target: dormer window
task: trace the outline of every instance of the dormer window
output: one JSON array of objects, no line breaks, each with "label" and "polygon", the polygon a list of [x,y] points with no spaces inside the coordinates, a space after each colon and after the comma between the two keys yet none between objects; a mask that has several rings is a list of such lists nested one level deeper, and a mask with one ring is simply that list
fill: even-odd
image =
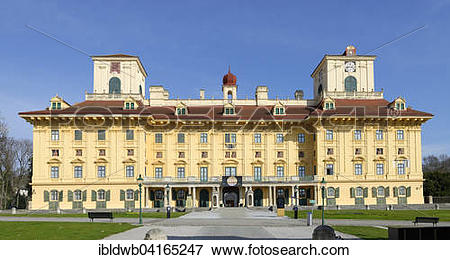
[{"label": "dormer window", "polygon": [[125,105],[125,109],[130,110],[128,109],[133,109],[131,110],[135,109],[135,104],[132,102],[126,102]]},{"label": "dormer window", "polygon": [[61,108],[61,102],[52,102],[52,110],[57,110],[55,109],[60,110]]},{"label": "dormer window", "polygon": [[328,97],[324,99],[323,108],[323,110],[331,110],[335,109],[335,104],[334,100]]},{"label": "dormer window", "polygon": [[274,106],[273,110],[273,114],[276,115],[285,115],[285,107],[279,102]]},{"label": "dormer window", "polygon": [[124,110],[135,110],[137,108],[137,104],[135,100],[131,98],[127,98],[124,102]]},{"label": "dormer window", "polygon": [[222,114],[227,115],[233,115],[235,114],[235,110],[234,106],[230,103],[229,103],[225,105],[224,108],[224,113]]},{"label": "dormer window", "polygon": [[176,112],[177,110],[177,115],[186,115],[187,113],[185,112],[187,112],[186,108],[182,107],[178,108],[177,108]]},{"label": "dormer window", "polygon": [[390,107],[396,110],[401,110],[399,111],[406,110],[406,103],[404,99],[400,97],[396,98],[390,105]]},{"label": "dormer window", "polygon": [[54,96],[50,101],[50,105],[49,109],[52,110],[59,110],[64,109],[70,106],[67,102],[65,102],[61,97],[57,96]]}]

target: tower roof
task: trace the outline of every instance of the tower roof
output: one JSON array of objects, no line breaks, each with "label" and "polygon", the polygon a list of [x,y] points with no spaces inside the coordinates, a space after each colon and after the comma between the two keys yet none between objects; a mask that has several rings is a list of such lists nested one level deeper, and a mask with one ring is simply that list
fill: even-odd
[{"label": "tower roof", "polygon": [[236,83],[237,79],[235,75],[231,73],[230,68],[230,66],[228,72],[225,76],[224,74],[223,81],[223,85],[236,85]]}]

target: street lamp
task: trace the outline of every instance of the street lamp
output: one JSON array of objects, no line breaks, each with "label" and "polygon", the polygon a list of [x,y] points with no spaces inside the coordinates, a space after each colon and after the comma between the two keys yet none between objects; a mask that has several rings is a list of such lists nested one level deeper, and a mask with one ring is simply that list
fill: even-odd
[{"label": "street lamp", "polygon": [[137,180],[139,188],[139,224],[143,224],[142,215],[142,189],[143,179],[141,175],[138,176]]},{"label": "street lamp", "polygon": [[295,205],[298,206],[298,201],[299,195],[298,190],[299,192],[298,187],[297,185],[294,186],[295,196]]},{"label": "street lamp", "polygon": [[167,203],[166,214],[166,218],[170,218],[170,209],[171,211],[170,204],[169,196],[170,194],[170,187],[168,183],[165,188],[166,188],[166,195]]},{"label": "street lamp", "polygon": [[324,214],[325,198],[325,185],[326,183],[324,178],[323,177],[321,182],[320,182],[322,193],[322,227],[324,224]]}]

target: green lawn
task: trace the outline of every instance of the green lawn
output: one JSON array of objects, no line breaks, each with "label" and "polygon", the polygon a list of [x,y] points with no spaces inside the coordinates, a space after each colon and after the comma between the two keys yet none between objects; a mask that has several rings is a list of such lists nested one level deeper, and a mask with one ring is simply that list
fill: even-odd
[{"label": "green lawn", "polygon": [[[28,217],[86,217],[87,219],[87,214],[77,213],[76,214],[70,213],[57,214],[55,213],[35,213],[31,212],[27,214],[17,214],[13,215],[8,213],[1,213],[0,216],[7,216]],[[137,218],[139,217],[139,213],[137,212],[115,212],[113,214],[115,218]],[[144,212],[143,215],[144,218],[166,218],[166,213],[164,212]],[[171,218],[176,218],[181,216],[187,214],[187,212],[172,212],[171,214]]]},{"label": "green lawn", "polygon": [[333,226],[333,228],[337,231],[344,233],[353,235],[358,237],[362,239],[377,240],[388,239],[388,231],[389,230],[380,228],[369,226]]},{"label": "green lawn", "polygon": [[101,239],[107,236],[125,231],[137,227],[134,225],[123,223],[81,223],[59,222],[0,222],[0,239],[3,240],[92,240]]},{"label": "green lawn", "polygon": [[[439,217],[440,221],[450,221],[450,210],[386,210],[325,210],[325,218],[330,219],[362,219],[385,220],[409,220],[413,221],[417,217],[421,216],[426,217]],[[314,210],[313,218],[321,218],[321,210]],[[299,218],[306,218],[307,211],[299,211]],[[294,211],[286,211],[286,215],[292,218],[294,217]]]}]

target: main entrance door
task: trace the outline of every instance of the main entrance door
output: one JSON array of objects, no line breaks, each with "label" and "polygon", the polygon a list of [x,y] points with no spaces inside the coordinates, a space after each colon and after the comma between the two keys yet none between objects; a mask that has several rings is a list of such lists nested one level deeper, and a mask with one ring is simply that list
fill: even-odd
[{"label": "main entrance door", "polygon": [[223,203],[225,207],[238,207],[239,201],[239,188],[237,187],[224,187],[223,192]]}]

